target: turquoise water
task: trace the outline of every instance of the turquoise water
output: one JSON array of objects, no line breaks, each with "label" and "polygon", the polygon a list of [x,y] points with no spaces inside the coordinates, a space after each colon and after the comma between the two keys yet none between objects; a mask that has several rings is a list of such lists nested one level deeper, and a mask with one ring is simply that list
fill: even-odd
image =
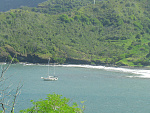
[{"label": "turquoise water", "polygon": [[[45,75],[46,77],[48,66],[44,65],[26,65],[18,64],[16,65],[12,65],[9,69],[5,75],[13,75],[10,81],[16,85],[19,83],[20,79],[24,85],[21,90],[21,93],[18,98],[15,109],[15,113],[19,112],[19,110],[25,109],[32,106],[30,100],[34,100],[45,99],[48,93],[54,93],[59,94],[71,99],[71,102],[76,102],[80,105],[80,101],[85,101],[84,105],[86,106],[85,113],[150,113],[150,80],[148,75],[150,70],[142,69],[135,69],[115,68],[99,66],[100,67],[92,66],[71,66],[73,65],[67,66],[55,66],[55,72],[59,79],[58,81],[44,81],[40,78]],[[50,72],[53,76],[54,67],[50,65]]]}]

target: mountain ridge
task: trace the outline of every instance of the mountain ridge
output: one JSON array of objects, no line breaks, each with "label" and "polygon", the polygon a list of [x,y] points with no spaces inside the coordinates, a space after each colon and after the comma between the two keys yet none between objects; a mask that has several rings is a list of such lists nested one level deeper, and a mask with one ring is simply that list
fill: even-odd
[{"label": "mountain ridge", "polygon": [[[149,9],[148,4],[150,4],[147,0],[142,1],[136,0],[118,0],[96,1],[95,5],[93,4],[93,0],[83,0],[81,5],[81,1],[75,0],[64,0],[63,2],[60,0],[52,1],[54,0],[47,0],[49,1],[40,4],[35,8],[27,7],[23,7],[20,9],[16,9],[8,11],[9,12],[0,13],[0,20],[1,24],[0,29],[1,29],[0,34],[0,52],[4,54],[4,53],[13,57],[13,54],[7,51],[6,46],[10,45],[9,46],[14,49],[19,56],[27,56],[28,53],[31,56],[36,56],[40,59],[46,59],[51,56],[53,62],[63,63],[67,63],[71,60],[66,60],[71,58],[73,62],[74,61],[83,61],[83,63],[104,65],[133,66],[146,66],[150,64],[150,50],[150,41],[149,37],[150,29],[150,20]],[[20,57],[16,58],[21,61]],[[5,57],[1,55],[1,57]]]}]

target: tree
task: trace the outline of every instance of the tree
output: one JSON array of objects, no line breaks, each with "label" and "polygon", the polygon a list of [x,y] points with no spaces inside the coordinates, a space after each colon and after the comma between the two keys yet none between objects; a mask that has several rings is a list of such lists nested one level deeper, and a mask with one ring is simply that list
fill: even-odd
[{"label": "tree", "polygon": [[[1,68],[2,72],[1,70],[0,81],[0,103],[2,111],[0,111],[2,113],[8,112],[13,113],[14,113],[14,108],[16,103],[16,99],[20,92],[20,88],[21,89],[23,85],[20,85],[20,82],[19,84],[15,90],[11,88],[12,84],[8,83],[10,82],[9,80],[11,76],[5,77],[7,76],[4,76],[6,72],[9,68],[14,58],[13,57],[10,63],[5,65],[6,66],[2,65]],[[11,93],[14,91],[15,91],[15,93]]]},{"label": "tree", "polygon": [[138,33],[135,38],[138,39],[142,38],[141,37],[140,33],[139,35]]},{"label": "tree", "polygon": [[[29,108],[25,110],[22,110],[19,112],[24,113],[83,113],[85,107],[83,106],[82,105],[82,109],[78,107],[80,106],[76,103],[75,103],[71,106],[69,106],[68,101],[69,103],[69,99],[64,97],[65,98],[61,98],[62,95],[60,95],[53,93],[55,94],[49,94],[46,99],[47,100],[42,100],[35,102],[33,100],[30,102],[33,102],[33,107]],[[83,103],[82,101],[81,103]]]},{"label": "tree", "polygon": [[69,17],[67,16],[69,15],[64,14],[60,16],[60,20],[66,23],[69,23],[70,21]]}]

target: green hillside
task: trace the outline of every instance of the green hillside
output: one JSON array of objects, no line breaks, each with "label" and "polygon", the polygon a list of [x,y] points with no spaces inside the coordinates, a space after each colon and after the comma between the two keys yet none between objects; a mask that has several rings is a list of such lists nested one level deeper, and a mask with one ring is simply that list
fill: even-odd
[{"label": "green hillside", "polygon": [[38,62],[42,63],[47,62],[47,58],[51,57],[51,62],[66,63],[83,63],[116,65],[137,66],[145,66],[150,65],[150,9],[150,2],[147,0],[139,1],[141,0],[116,0],[96,1],[96,4],[93,4],[93,0],[49,0],[46,2],[44,2],[33,8],[27,7],[23,7],[20,9],[11,10],[7,12],[0,13],[0,56],[1,61],[5,61],[6,56],[12,57],[16,54],[16,58],[20,61],[25,61],[37,63]]}]

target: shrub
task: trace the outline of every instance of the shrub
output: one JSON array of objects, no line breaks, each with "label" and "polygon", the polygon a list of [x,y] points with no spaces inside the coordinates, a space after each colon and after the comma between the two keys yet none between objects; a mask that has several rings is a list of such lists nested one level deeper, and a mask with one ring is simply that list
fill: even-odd
[{"label": "shrub", "polygon": [[68,101],[69,103],[69,99],[64,97],[65,98],[61,98],[62,95],[54,94],[49,94],[46,99],[47,100],[42,100],[35,102],[32,100],[31,103],[32,101],[34,106],[25,110],[22,110],[19,112],[24,113],[81,113],[83,112],[84,108],[84,105],[83,108],[82,106],[83,110],[80,108],[79,109],[79,105],[76,103],[75,103],[71,106],[69,106]]}]

